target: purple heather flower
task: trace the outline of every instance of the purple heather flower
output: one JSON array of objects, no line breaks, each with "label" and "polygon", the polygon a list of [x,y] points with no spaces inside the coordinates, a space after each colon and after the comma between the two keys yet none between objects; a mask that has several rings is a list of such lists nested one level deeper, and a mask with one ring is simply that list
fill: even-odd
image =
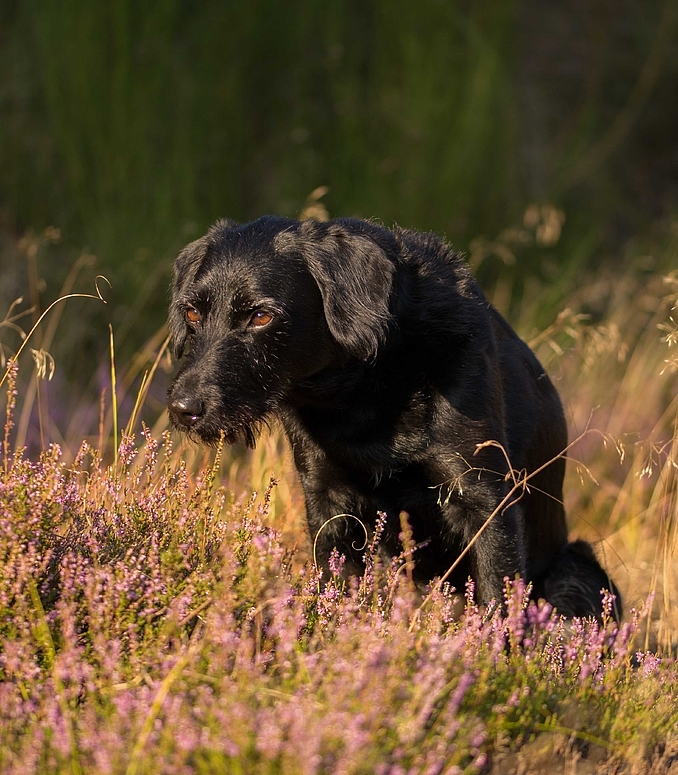
[{"label": "purple heather flower", "polygon": [[332,551],[329,558],[329,568],[332,575],[337,577],[341,576],[346,558],[344,555],[339,553],[335,546]]},{"label": "purple heather flower", "polygon": [[273,760],[277,758],[282,748],[283,740],[283,734],[280,724],[279,718],[274,709],[264,709],[258,713],[255,727],[257,736],[256,739],[256,747],[258,751],[268,759]]},{"label": "purple heather flower", "polygon": [[646,677],[654,673],[662,663],[662,659],[650,652],[637,652],[635,656],[638,663],[642,670],[642,674]]}]

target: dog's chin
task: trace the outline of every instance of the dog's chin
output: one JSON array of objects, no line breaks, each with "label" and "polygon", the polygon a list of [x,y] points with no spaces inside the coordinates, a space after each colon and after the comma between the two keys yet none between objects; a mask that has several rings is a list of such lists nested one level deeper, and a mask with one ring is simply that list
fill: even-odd
[{"label": "dog's chin", "polygon": [[171,424],[177,430],[185,434],[190,440],[199,444],[215,447],[224,441],[230,445],[237,444],[242,444],[250,448],[254,448],[261,429],[262,422],[243,423],[236,425],[218,422],[199,421],[195,426],[188,428],[182,424],[170,413]]}]

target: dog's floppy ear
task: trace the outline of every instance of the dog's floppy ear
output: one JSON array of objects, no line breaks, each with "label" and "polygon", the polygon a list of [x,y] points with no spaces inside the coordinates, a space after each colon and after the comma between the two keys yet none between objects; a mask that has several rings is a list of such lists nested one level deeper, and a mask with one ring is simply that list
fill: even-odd
[{"label": "dog's floppy ear", "polygon": [[186,246],[175,260],[173,270],[173,282],[171,292],[171,301],[168,319],[168,326],[175,356],[181,358],[185,345],[188,331],[184,317],[184,311],[179,303],[179,298],[183,291],[194,279],[196,272],[206,253],[208,245],[206,238],[202,237]]},{"label": "dog's floppy ear", "polygon": [[292,249],[300,253],[320,290],[326,320],[331,335],[348,353],[362,360],[366,360],[376,353],[379,344],[385,340],[392,317],[388,308],[395,267],[382,248],[367,232],[362,233],[350,223],[335,222],[321,223],[309,220],[300,223],[298,230],[285,231],[278,235],[275,246],[283,251]]}]

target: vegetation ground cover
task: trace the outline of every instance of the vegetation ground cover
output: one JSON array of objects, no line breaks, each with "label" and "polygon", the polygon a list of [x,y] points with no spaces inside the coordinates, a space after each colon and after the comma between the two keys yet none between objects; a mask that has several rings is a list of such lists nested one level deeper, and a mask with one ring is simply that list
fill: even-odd
[{"label": "vegetation ground cover", "polygon": [[[416,549],[383,568],[377,554],[378,536],[372,536],[364,578],[348,585],[340,580],[341,557],[335,557],[335,578],[322,590],[304,528],[300,496],[281,436],[274,427],[249,456],[242,450],[205,451],[172,436],[162,415],[152,430],[140,423],[138,401],[126,425],[112,417],[125,402],[119,385],[115,403],[104,399],[98,428],[83,442],[50,443],[47,417],[43,453],[30,456],[15,444],[15,421],[27,396],[17,385],[16,365],[5,373],[5,427],[0,462],[0,768],[7,773],[366,773],[555,772],[669,772],[677,760],[676,583],[677,359],[678,277],[606,277],[599,274],[544,332],[531,331],[532,309],[525,301],[516,321],[558,383],[574,438],[566,490],[572,531],[591,540],[623,592],[627,613],[623,623],[562,622],[547,606],[531,604],[521,583],[506,585],[507,617],[475,608],[470,591],[436,587],[426,599],[409,580]],[[161,339],[148,354],[150,377],[164,350]],[[586,305],[601,310],[595,323],[578,311]]]}]

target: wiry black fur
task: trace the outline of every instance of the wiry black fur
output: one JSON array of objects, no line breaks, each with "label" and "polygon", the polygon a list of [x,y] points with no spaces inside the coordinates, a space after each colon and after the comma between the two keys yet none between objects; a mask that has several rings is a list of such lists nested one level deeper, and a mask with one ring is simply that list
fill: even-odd
[{"label": "wiry black fur", "polygon": [[[173,423],[205,442],[215,442],[223,431],[229,441],[254,442],[258,426],[273,414],[280,418],[291,444],[306,499],[308,523],[320,563],[326,567],[333,546],[346,555],[349,572],[361,572],[361,529],[354,519],[329,519],[351,513],[373,528],[378,510],[388,515],[381,547],[393,555],[401,552],[399,513],[408,513],[415,541],[425,545],[416,552],[416,577],[424,582],[445,573],[509,490],[509,469],[532,472],[548,463],[529,483],[529,492],[497,514],[449,579],[459,590],[472,575],[480,603],[501,599],[505,577],[523,576],[566,615],[601,615],[601,586],[616,591],[585,542],[568,543],[562,496],[567,430],[558,394],[534,355],[484,297],[463,261],[438,237],[346,218],[321,223],[266,216],[244,226],[222,220],[177,257],[169,324],[178,357],[190,346],[168,396]],[[251,324],[257,310],[274,316],[260,329]],[[187,324],[185,314],[190,307],[203,316],[198,324]],[[495,445],[477,446],[493,439],[508,453]]]}]

